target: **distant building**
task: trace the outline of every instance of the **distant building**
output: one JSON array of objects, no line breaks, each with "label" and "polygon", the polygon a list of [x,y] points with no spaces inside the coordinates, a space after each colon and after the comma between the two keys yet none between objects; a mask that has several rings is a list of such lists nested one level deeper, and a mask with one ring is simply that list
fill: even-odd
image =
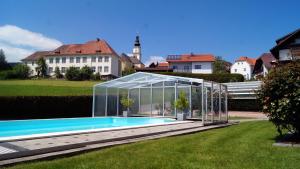
[{"label": "distant building", "polygon": [[278,61],[282,63],[287,62],[294,60],[300,59],[300,29],[295,30],[297,31],[292,32],[277,40],[276,41],[276,46],[275,46],[270,50],[273,55]]},{"label": "distant building", "polygon": [[213,55],[209,54],[196,54],[190,53],[192,54],[174,55],[168,55],[166,60],[170,66],[168,67],[173,69],[173,72],[177,72],[196,73],[209,73],[207,74],[213,73],[213,64],[215,60],[215,58]]},{"label": "distant building", "polygon": [[82,44],[69,44],[63,45],[52,51],[40,51],[36,52],[29,56],[23,59],[22,62],[29,66],[32,71],[32,75],[36,75],[35,69],[37,65],[37,61],[40,57],[44,57],[48,66],[48,75],[54,75],[54,71],[57,66],[63,75],[69,67],[75,67],[79,69],[84,66],[88,66],[92,68],[93,72],[100,72],[101,76],[108,77],[119,77],[120,73],[120,59],[118,55],[110,45],[104,40],[97,39],[97,40],[92,41]]},{"label": "distant building", "polygon": [[235,73],[242,74],[246,80],[250,80],[253,77],[252,74],[256,60],[256,59],[251,58],[243,56],[241,57],[235,61],[235,62],[231,67],[230,73],[231,71],[231,73]]},{"label": "distant building", "polygon": [[129,54],[122,53],[121,56],[121,60],[122,64],[121,70],[124,71],[125,69],[134,68],[143,68],[146,66],[142,63],[141,58],[142,60],[141,45],[139,40],[139,36],[136,36],[136,37],[133,49],[133,53]]},{"label": "distant building", "polygon": [[269,70],[275,65],[273,64],[276,60],[276,58],[270,53],[264,53],[256,60],[255,65],[253,71],[253,73],[256,78],[260,76],[263,77],[264,77],[268,74]]},{"label": "distant building", "polygon": [[169,67],[169,66],[168,62],[163,62],[161,63],[152,63],[148,66],[150,67],[140,68],[136,68],[136,71],[139,72],[173,72],[173,69]]}]

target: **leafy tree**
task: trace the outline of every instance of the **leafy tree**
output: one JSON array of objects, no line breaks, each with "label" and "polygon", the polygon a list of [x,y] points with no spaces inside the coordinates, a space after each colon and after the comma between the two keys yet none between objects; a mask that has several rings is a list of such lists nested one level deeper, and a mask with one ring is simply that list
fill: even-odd
[{"label": "leafy tree", "polygon": [[99,72],[98,72],[94,74],[93,73],[91,79],[94,80],[101,80],[101,76]]},{"label": "leafy tree", "polygon": [[40,57],[37,62],[36,73],[37,71],[37,76],[39,77],[43,77],[47,76],[47,67],[48,67],[44,58],[42,57]]},{"label": "leafy tree", "polygon": [[227,66],[227,62],[224,60],[223,60],[221,56],[217,56],[214,63],[213,64],[213,73],[228,73]]},{"label": "leafy tree", "polygon": [[258,92],[258,100],[260,101],[263,112],[269,117],[269,120],[274,123],[280,135],[286,130],[294,134],[300,138],[300,102],[300,61],[296,62],[296,61],[291,63],[279,66],[271,70],[268,75],[264,78],[262,88],[261,86],[261,91]]},{"label": "leafy tree", "polygon": [[55,72],[55,77],[59,79],[63,77],[63,76],[60,71],[59,67],[55,67],[55,71],[54,74]]},{"label": "leafy tree", "polygon": [[0,72],[2,70],[6,70],[10,68],[9,64],[7,63],[4,51],[1,49],[0,50]]},{"label": "leafy tree", "polygon": [[125,68],[122,72],[122,76],[124,76],[132,74],[136,72],[134,68],[132,67],[128,68]]},{"label": "leafy tree", "polygon": [[82,67],[80,71],[81,79],[84,80],[90,80],[92,76],[93,72],[91,68],[87,66],[83,66],[85,67]]},{"label": "leafy tree", "polygon": [[66,72],[65,77],[67,80],[76,81],[80,81],[81,79],[80,70],[78,68],[74,67],[69,67]]},{"label": "leafy tree", "polygon": [[187,110],[189,106],[189,102],[186,97],[186,93],[184,91],[180,91],[178,98],[174,103],[174,104],[177,109],[178,110],[182,112],[183,112]]}]

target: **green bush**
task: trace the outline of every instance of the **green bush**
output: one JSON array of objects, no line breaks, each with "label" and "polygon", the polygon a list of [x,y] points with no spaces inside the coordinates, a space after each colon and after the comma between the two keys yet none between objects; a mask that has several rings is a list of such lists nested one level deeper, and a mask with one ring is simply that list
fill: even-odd
[{"label": "green bush", "polygon": [[55,74],[55,77],[58,79],[63,78],[63,76],[60,71],[59,67],[55,67],[55,72],[54,70]]},{"label": "green bush", "polygon": [[29,78],[30,73],[30,69],[27,65],[21,64],[17,64],[19,65],[14,66],[12,70],[8,70],[0,72],[0,79],[25,79]]},{"label": "green bush", "polygon": [[186,97],[186,93],[182,91],[180,91],[178,98],[175,102],[174,100],[174,104],[177,110],[181,111],[182,113],[186,111],[187,110],[189,106],[189,102],[187,98]]},{"label": "green bush", "polygon": [[92,74],[91,79],[94,80],[101,80],[101,77],[99,72],[98,72],[94,74]]},{"label": "green bush", "polygon": [[80,70],[78,68],[74,67],[69,67],[66,72],[65,77],[67,80],[76,81],[80,81],[81,79]]},{"label": "green bush", "polygon": [[243,75],[239,74],[230,74],[226,73],[210,74],[195,74],[189,73],[171,72],[160,72],[157,74],[162,74],[175,76],[188,77],[193,78],[197,78],[206,80],[211,81],[222,83],[233,82],[243,82],[244,80],[244,79]]},{"label": "green bush", "polygon": [[91,68],[87,66],[85,66],[81,68],[80,71],[81,80],[90,80],[92,75],[93,75],[93,72]]},{"label": "green bush", "polygon": [[280,66],[279,66],[269,72],[269,73],[263,80],[262,90],[258,94],[258,98],[262,106],[262,111],[268,116],[270,121],[274,123],[280,135],[286,130],[296,135],[296,136],[300,136],[300,62],[295,62]]}]

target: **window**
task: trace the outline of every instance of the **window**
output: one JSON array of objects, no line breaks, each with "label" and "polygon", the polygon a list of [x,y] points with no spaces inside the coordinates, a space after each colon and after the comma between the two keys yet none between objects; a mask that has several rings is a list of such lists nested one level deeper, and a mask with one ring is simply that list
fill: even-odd
[{"label": "window", "polygon": [[99,65],[98,70],[99,73],[102,72],[102,66],[100,66]]},{"label": "window", "polygon": [[107,66],[104,67],[104,72],[108,72],[109,71],[109,67]]},{"label": "window", "polygon": [[55,62],[58,63],[60,62],[60,58],[55,58]]},{"label": "window", "polygon": [[76,63],[80,63],[80,57],[76,57]]},{"label": "window", "polygon": [[177,69],[179,68],[175,65],[174,64],[173,69]]},{"label": "window", "polygon": [[65,73],[66,71],[66,67],[61,67],[61,73]]},{"label": "window", "polygon": [[91,60],[91,62],[96,62],[96,57],[92,57]]},{"label": "window", "polygon": [[96,70],[96,67],[91,67],[93,74]]},{"label": "window", "polygon": [[87,57],[83,57],[82,60],[83,63],[86,63],[87,61]]},{"label": "window", "polygon": [[184,70],[187,71],[190,69],[189,66],[184,66]]},{"label": "window", "polygon": [[195,69],[201,69],[201,65],[195,65]]},{"label": "window", "polygon": [[237,72],[237,69],[234,69],[235,72]]},{"label": "window", "polygon": [[49,67],[48,70],[49,73],[52,73],[53,72],[53,68],[51,67]]},{"label": "window", "polygon": [[244,68],[244,71],[246,71],[246,68]]},{"label": "window", "polygon": [[109,58],[110,57],[106,56],[104,62],[109,62]]},{"label": "window", "polygon": [[102,56],[99,56],[98,58],[98,62],[102,62]]},{"label": "window", "polygon": [[50,58],[49,61],[50,64],[54,63],[53,62],[53,58]]},{"label": "window", "polygon": [[74,57],[70,57],[70,63],[74,63]]},{"label": "window", "polygon": [[66,58],[64,56],[62,59],[62,63],[66,63]]}]

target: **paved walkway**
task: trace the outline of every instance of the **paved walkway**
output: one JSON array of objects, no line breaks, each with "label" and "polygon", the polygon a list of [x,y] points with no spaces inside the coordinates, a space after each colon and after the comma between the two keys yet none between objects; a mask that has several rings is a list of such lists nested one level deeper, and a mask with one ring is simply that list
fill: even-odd
[{"label": "paved walkway", "polygon": [[92,133],[78,134],[69,135],[63,136],[57,136],[46,138],[41,138],[35,139],[14,141],[4,142],[0,143],[0,153],[3,148],[2,154],[0,154],[0,166],[12,164],[26,161],[30,161],[45,158],[52,158],[55,156],[59,156],[68,154],[72,154],[84,151],[88,151],[93,149],[97,149],[109,146],[122,144],[140,141],[142,140],[153,139],[170,136],[196,132],[207,130],[215,128],[225,127],[233,124],[231,123],[206,126],[202,126],[202,122],[187,122],[189,123],[172,124],[160,126],[145,127],[139,128],[118,130],[97,132]]}]

